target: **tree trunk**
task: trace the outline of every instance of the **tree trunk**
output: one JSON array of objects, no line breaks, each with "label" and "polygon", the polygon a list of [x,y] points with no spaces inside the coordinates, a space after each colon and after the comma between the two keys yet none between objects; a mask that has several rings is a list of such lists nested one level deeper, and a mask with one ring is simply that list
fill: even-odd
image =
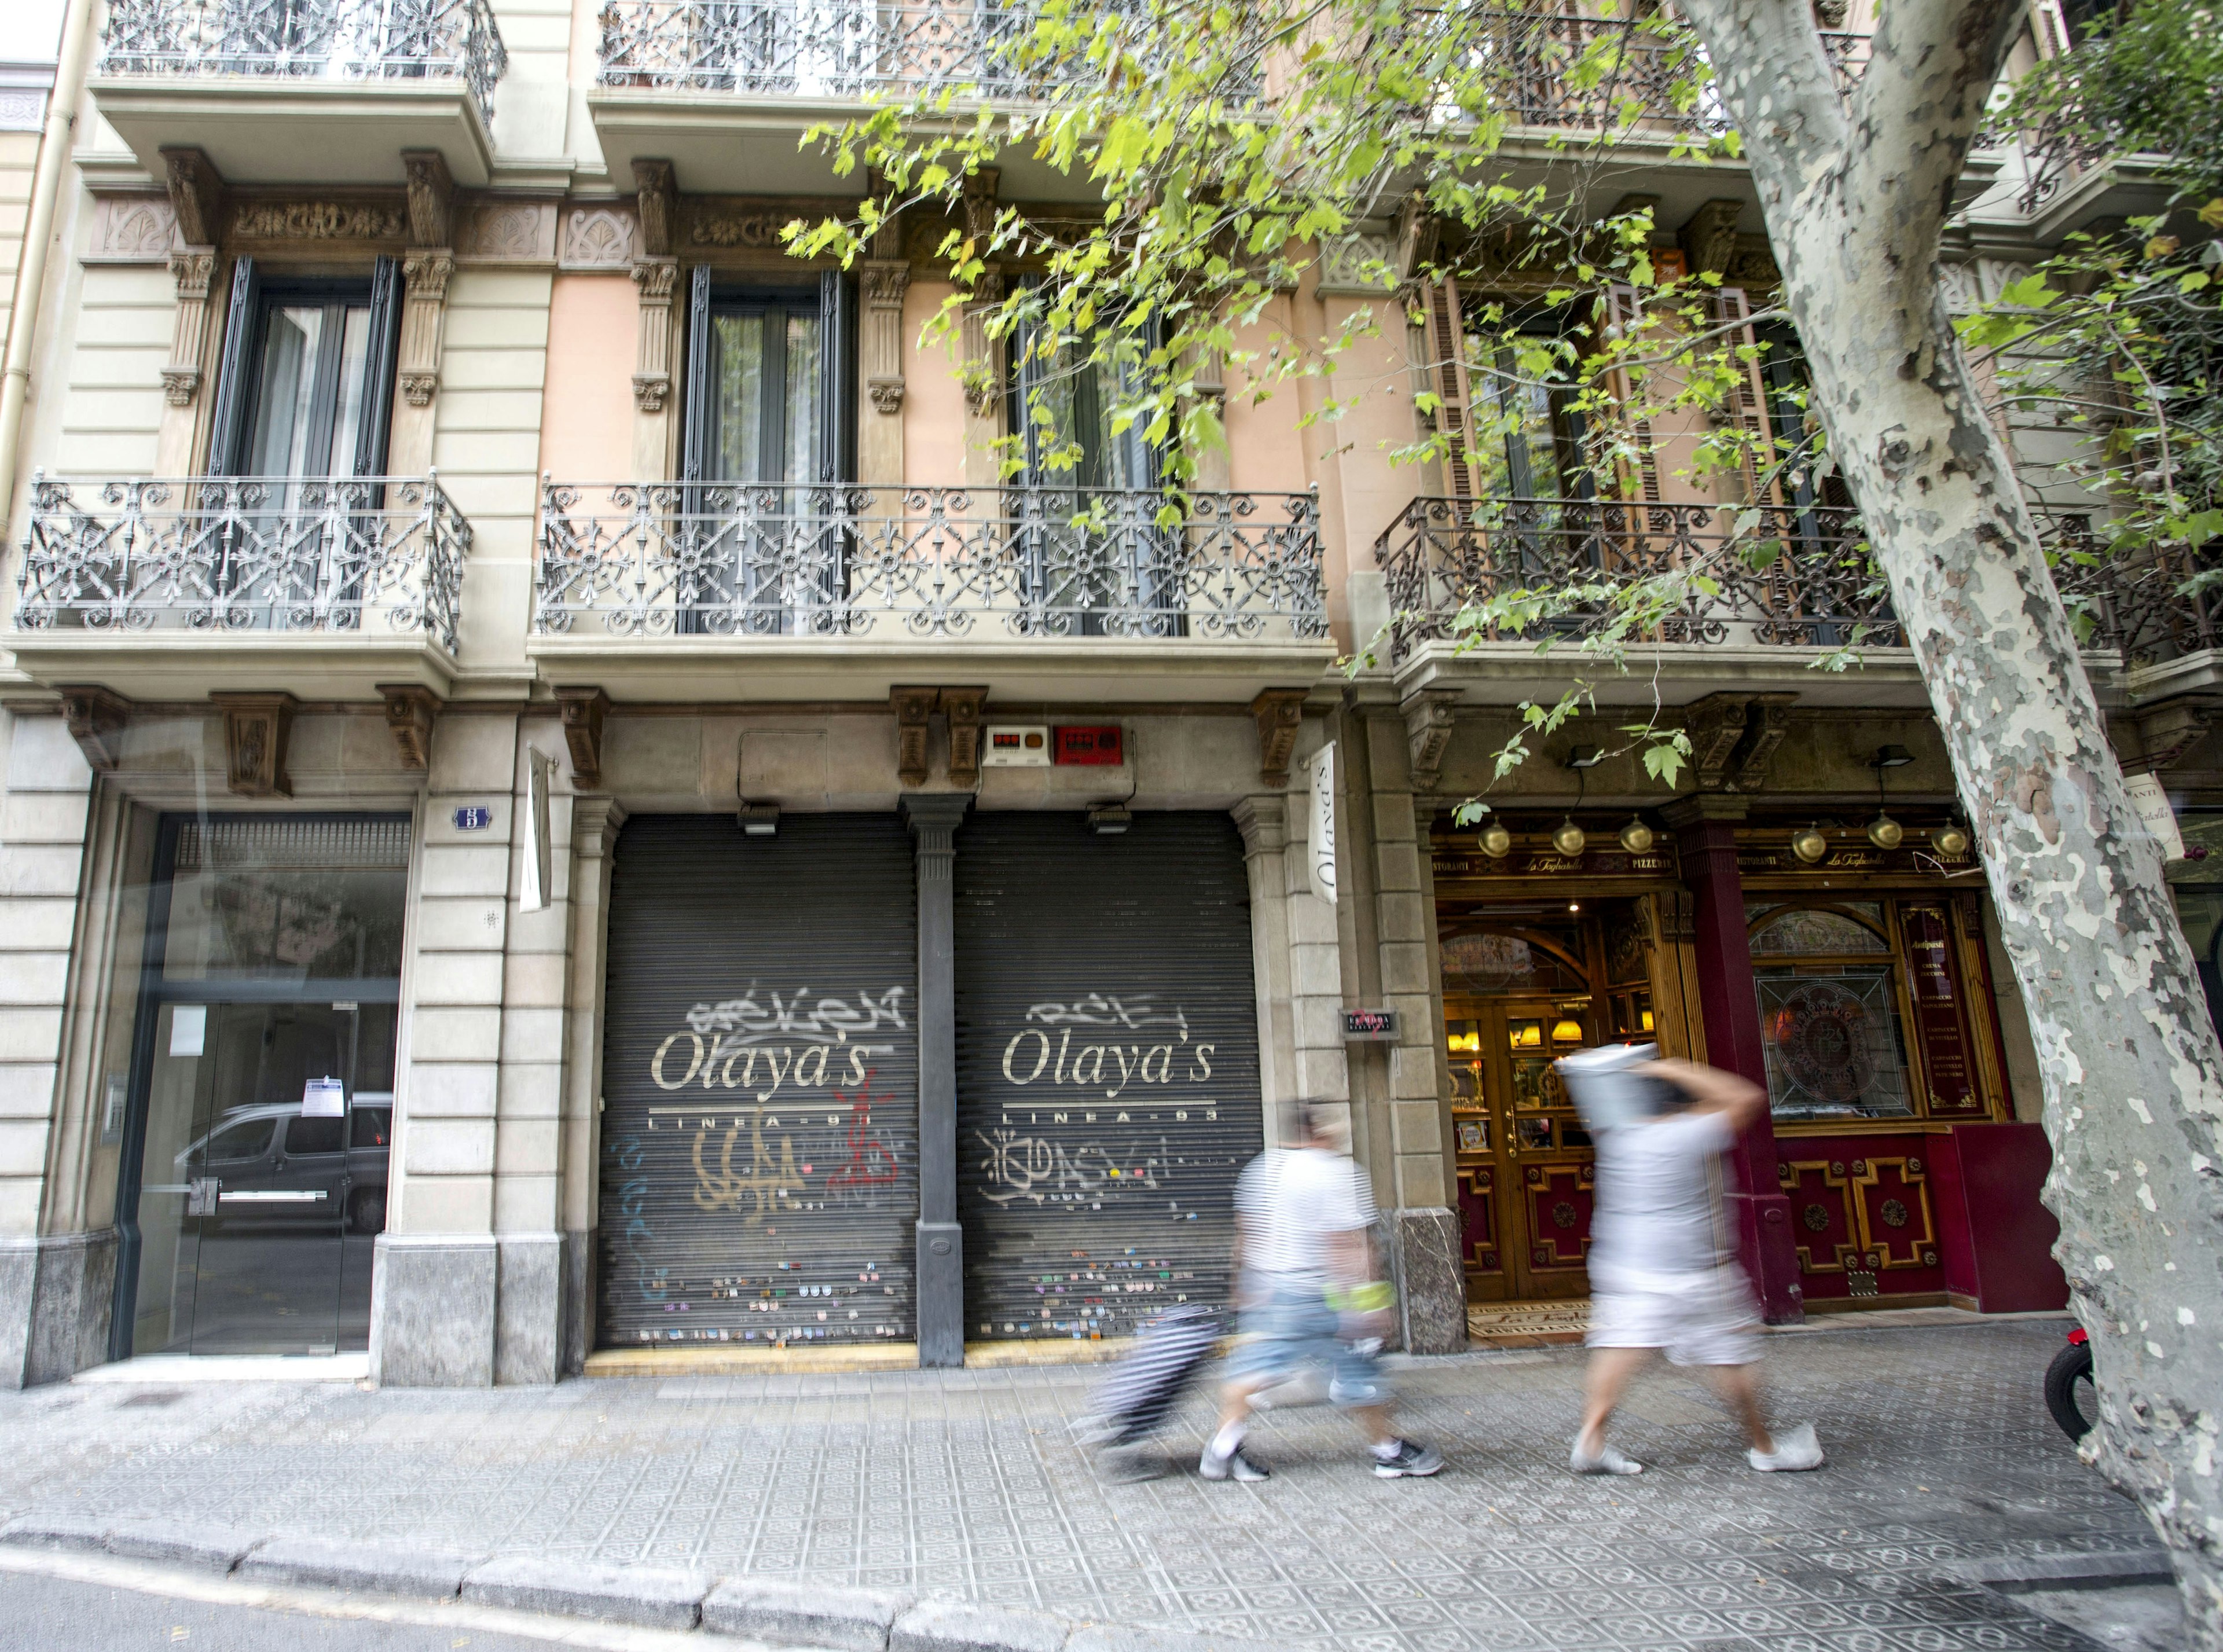
[{"label": "tree trunk", "polygon": [[1852,491],[1930,694],[1975,834],[2038,1052],[2054,1163],[2045,1197],[2062,1224],[2057,1250],[2094,1346],[2103,1421],[2093,1435],[2100,1467],[2141,1503],[2171,1552],[2199,1645],[2223,1649],[2223,1490],[2216,1462],[2223,1410],[2223,1189],[2217,1181],[2223,1060],[2152,836],[2138,822],[2011,463],[1954,336],[1934,269],[1945,203],[2012,26],[1985,0],[1895,0],[1873,39],[1868,76],[1849,114],[1814,90],[1827,84],[1811,20],[1777,0],[1688,0],[1751,159],[1791,311],[1811,363],[1816,405]]}]

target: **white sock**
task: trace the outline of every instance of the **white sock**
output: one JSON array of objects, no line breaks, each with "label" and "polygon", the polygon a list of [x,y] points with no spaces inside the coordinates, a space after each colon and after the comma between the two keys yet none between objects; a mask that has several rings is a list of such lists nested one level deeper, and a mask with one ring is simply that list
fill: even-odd
[{"label": "white sock", "polygon": [[1401,1439],[1394,1437],[1388,1442],[1373,1445],[1371,1449],[1376,1460],[1387,1462],[1395,1458],[1401,1448],[1403,1443]]},{"label": "white sock", "polygon": [[1239,1448],[1247,1431],[1245,1423],[1242,1422],[1231,1422],[1223,1425],[1214,1436],[1209,1448],[1215,1458],[1225,1458],[1231,1456]]}]

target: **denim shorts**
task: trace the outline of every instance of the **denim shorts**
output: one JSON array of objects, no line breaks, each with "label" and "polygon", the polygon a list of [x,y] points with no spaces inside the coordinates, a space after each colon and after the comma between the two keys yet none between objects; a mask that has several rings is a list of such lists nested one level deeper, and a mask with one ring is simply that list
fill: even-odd
[{"label": "denim shorts", "polygon": [[1330,1400],[1341,1408],[1379,1404],[1387,1396],[1373,1354],[1359,1351],[1338,1337],[1339,1316],[1327,1305],[1320,1291],[1276,1290],[1263,1304],[1242,1310],[1237,1341],[1225,1372],[1231,1381],[1275,1383],[1288,1379],[1309,1364],[1326,1364],[1332,1372]]}]

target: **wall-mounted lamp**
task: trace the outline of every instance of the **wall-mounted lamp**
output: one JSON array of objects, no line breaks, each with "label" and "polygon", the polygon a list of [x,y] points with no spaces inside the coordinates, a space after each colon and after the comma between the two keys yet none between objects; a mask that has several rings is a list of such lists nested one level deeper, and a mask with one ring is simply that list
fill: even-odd
[{"label": "wall-mounted lamp", "polygon": [[1501,822],[1494,821],[1483,828],[1478,835],[1477,843],[1483,853],[1493,859],[1501,859],[1509,853],[1513,840],[1509,830]]},{"label": "wall-mounted lamp", "polygon": [[1817,825],[1811,825],[1805,828],[1794,833],[1790,841],[1791,851],[1798,859],[1806,864],[1817,864],[1830,852],[1827,839]]},{"label": "wall-mounted lamp", "polygon": [[1123,802],[1093,804],[1086,810],[1086,826],[1090,832],[1099,836],[1118,835],[1126,832],[1131,825],[1132,815]]},{"label": "wall-mounted lamp", "polygon": [[1931,832],[1932,845],[1941,856],[1949,858],[1958,858],[1968,853],[1971,845],[1970,833],[1957,820]]},{"label": "wall-mounted lamp", "polygon": [[1571,750],[1566,763],[1567,767],[1573,769],[1583,770],[1596,767],[1603,761],[1602,747],[1584,744],[1573,746]]},{"label": "wall-mounted lamp", "polygon": [[1581,1024],[1572,1018],[1563,1017],[1556,1021],[1552,1029],[1552,1039],[1554,1043],[1579,1043],[1584,1036]]},{"label": "wall-mounted lamp", "polygon": [[1913,760],[1908,750],[1903,746],[1893,744],[1884,744],[1878,748],[1869,765],[1879,769],[1893,769],[1910,765]]},{"label": "wall-mounted lamp", "polygon": [[1652,828],[1637,815],[1622,827],[1619,834],[1619,840],[1623,849],[1631,855],[1644,854],[1653,846],[1655,838]]},{"label": "wall-mounted lamp", "polygon": [[1586,834],[1569,816],[1552,831],[1550,840],[1556,851],[1562,856],[1571,858],[1582,855],[1586,843]]},{"label": "wall-mounted lamp", "polygon": [[738,805],[737,820],[744,836],[758,838],[768,838],[777,835],[780,811],[777,805],[766,803],[752,803],[743,801]]},{"label": "wall-mounted lamp", "polygon": [[1867,839],[1877,848],[1887,851],[1898,848],[1905,838],[1904,827],[1887,814],[1884,774],[1890,769],[1908,765],[1913,759],[1904,746],[1886,744],[1879,747],[1871,763],[1878,776],[1879,793],[1879,813],[1867,828]]}]

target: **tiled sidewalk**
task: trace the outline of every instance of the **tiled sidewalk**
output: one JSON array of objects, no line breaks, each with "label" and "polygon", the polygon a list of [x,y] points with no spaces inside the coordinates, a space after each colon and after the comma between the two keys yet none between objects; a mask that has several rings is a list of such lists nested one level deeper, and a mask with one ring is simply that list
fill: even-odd
[{"label": "tiled sidewalk", "polygon": [[347,1384],[75,1385],[0,1397],[0,1511],[160,1516],[494,1552],[525,1551],[883,1585],[1121,1623],[1217,1630],[1282,1646],[1381,1651],[1703,1647],[1710,1652],[1990,1652],[2090,1644],[1998,1597],[1936,1576],[1951,1561],[2151,1546],[2144,1519],[2079,1462],[2044,1414],[2038,1384],[2061,1327],[2045,1322],[1840,1331],[1771,1339],[1769,1376],[1780,1416],[1816,1420],[1833,1460],[1820,1474],[1764,1479],[1746,1470],[1727,1423],[1694,1382],[1663,1369],[1639,1388],[1621,1438],[1653,1468],[1636,1481],[1575,1480],[1563,1465],[1578,1404],[1579,1349],[1521,1350],[1414,1363],[1398,1373],[1409,1431],[1445,1448],[1452,1467],[1433,1481],[1378,1481],[1363,1470],[1348,1429],[1320,1410],[1264,1421],[1254,1452],[1276,1472],[1265,1485],[1205,1484],[1189,1472],[1206,1412],[1200,1396],[1171,1436],[1181,1472],[1141,1485],[1105,1483],[1066,1438],[1100,1372],[1052,1370],[570,1382],[550,1391],[371,1391]]}]

